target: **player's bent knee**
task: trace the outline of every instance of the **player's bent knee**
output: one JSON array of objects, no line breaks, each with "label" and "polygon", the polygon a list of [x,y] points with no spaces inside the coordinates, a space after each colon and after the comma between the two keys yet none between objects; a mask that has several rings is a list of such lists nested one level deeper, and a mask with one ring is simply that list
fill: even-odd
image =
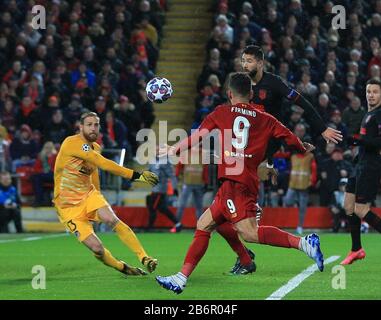
[{"label": "player's bent knee", "polygon": [[256,233],[245,230],[243,230],[239,228],[237,228],[237,231],[239,235],[245,242],[254,243],[258,242],[256,235]]},{"label": "player's bent knee", "polygon": [[364,218],[367,213],[368,213],[370,209],[370,205],[368,204],[362,204],[356,203],[354,209],[354,213],[360,218]]},{"label": "player's bent knee", "polygon": [[104,249],[102,244],[98,243],[99,244],[94,244],[90,246],[90,248],[94,254],[101,256],[104,254]]},{"label": "player's bent knee", "polygon": [[345,206],[344,204],[344,209],[347,216],[348,214],[348,216],[353,214],[354,212],[354,206],[352,205]]}]

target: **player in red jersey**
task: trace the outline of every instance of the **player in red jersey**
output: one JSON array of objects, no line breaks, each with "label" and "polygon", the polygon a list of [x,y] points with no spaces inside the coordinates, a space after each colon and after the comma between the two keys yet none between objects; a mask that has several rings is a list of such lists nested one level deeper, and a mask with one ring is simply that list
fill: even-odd
[{"label": "player in red jersey", "polygon": [[298,237],[274,227],[266,226],[258,226],[256,220],[258,184],[257,168],[264,158],[268,142],[272,138],[283,138],[287,144],[294,147],[302,153],[311,151],[314,147],[307,143],[303,143],[282,124],[272,116],[266,113],[259,111],[249,104],[252,93],[250,77],[243,73],[235,73],[229,78],[228,95],[232,105],[221,105],[206,117],[199,129],[188,138],[171,147],[167,146],[161,149],[161,154],[171,156],[176,155],[196,144],[204,137],[214,129],[219,129],[222,161],[218,167],[218,177],[222,184],[212,204],[203,214],[197,222],[197,229],[192,243],[188,250],[181,272],[167,277],[156,276],[157,282],[165,288],[177,293],[182,292],[190,275],[207,250],[211,232],[215,230],[217,226],[227,221],[233,224],[238,233],[245,241],[287,248],[295,248],[305,252],[310,258],[314,259],[320,271],[323,271],[324,265],[323,255],[320,250],[320,241],[318,235],[312,234],[302,238]]}]

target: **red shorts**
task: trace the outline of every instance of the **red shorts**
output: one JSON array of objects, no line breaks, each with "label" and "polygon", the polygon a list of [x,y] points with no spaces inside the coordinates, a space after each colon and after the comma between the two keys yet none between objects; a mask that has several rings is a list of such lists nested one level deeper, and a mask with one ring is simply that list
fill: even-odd
[{"label": "red shorts", "polygon": [[219,189],[210,208],[213,219],[217,224],[221,224],[227,221],[234,223],[249,217],[256,217],[257,201],[257,195],[251,192],[247,186],[238,182],[229,180],[225,180]]}]

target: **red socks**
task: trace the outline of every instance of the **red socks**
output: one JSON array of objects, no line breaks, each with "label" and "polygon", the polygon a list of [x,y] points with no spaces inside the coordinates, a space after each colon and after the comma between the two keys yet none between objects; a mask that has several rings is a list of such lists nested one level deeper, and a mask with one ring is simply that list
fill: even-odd
[{"label": "red socks", "polygon": [[191,274],[201,259],[204,255],[208,247],[209,240],[211,235],[210,232],[200,230],[196,230],[193,241],[189,248],[186,256],[184,262],[181,272],[187,277]]},{"label": "red socks", "polygon": [[267,226],[259,226],[258,229],[258,240],[260,244],[265,244],[273,246],[299,249],[300,238],[279,229],[275,227]]},{"label": "red socks", "polygon": [[248,253],[245,247],[238,237],[238,233],[234,229],[232,224],[228,222],[225,222],[217,227],[216,231],[227,241],[230,246],[237,254],[239,256],[240,262],[243,265],[247,265],[251,264],[251,258]]}]

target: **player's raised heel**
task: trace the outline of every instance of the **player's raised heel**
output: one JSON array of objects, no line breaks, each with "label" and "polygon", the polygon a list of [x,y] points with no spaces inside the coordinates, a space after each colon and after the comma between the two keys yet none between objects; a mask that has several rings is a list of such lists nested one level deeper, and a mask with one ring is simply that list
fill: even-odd
[{"label": "player's raised heel", "polygon": [[324,269],[324,258],[320,248],[320,239],[318,235],[314,233],[311,234],[306,236],[302,238],[301,237],[300,245],[300,249],[303,251],[311,258],[316,262],[318,269],[322,272]]},{"label": "player's raised heel", "polygon": [[147,256],[142,259],[142,263],[146,268],[149,273],[152,273],[156,268],[158,264],[158,260],[148,256]]},{"label": "player's raised heel", "polygon": [[123,265],[124,263],[124,268],[121,272],[126,275],[132,275],[136,276],[143,275],[147,275],[147,273],[143,270],[141,268],[133,267],[129,266],[129,265],[122,261]]},{"label": "player's raised heel", "polygon": [[351,264],[355,261],[357,260],[361,260],[365,258],[366,256],[366,254],[363,248],[360,249],[356,251],[350,251],[346,258],[341,262],[341,265],[347,265]]}]

